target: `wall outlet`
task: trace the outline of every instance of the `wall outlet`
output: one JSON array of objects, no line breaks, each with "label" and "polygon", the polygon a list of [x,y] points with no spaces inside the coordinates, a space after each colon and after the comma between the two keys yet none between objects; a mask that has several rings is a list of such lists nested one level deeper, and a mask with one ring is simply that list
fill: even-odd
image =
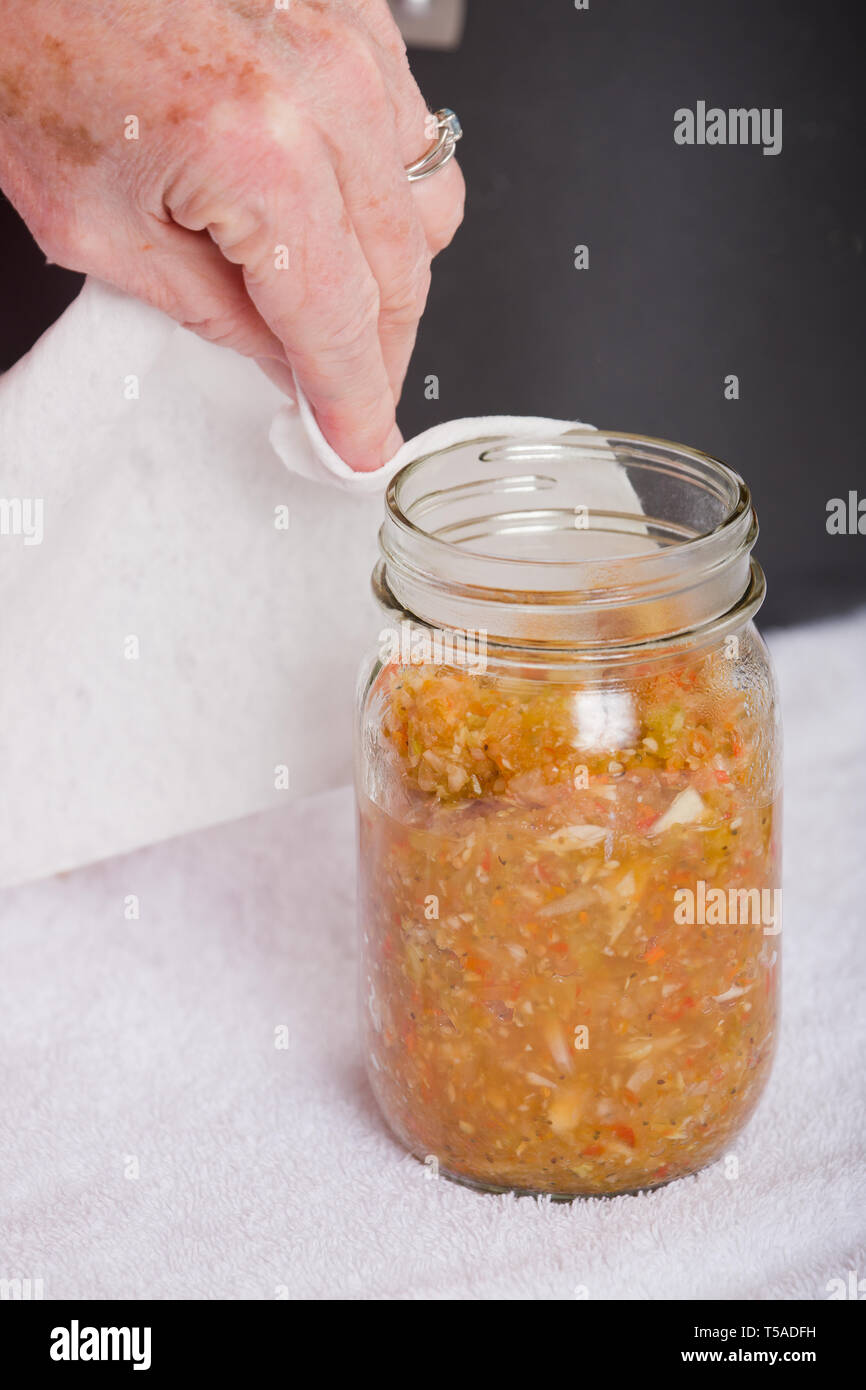
[{"label": "wall outlet", "polygon": [[455,49],[461,41],[465,20],[465,0],[389,0],[390,8],[408,46],[439,49]]}]

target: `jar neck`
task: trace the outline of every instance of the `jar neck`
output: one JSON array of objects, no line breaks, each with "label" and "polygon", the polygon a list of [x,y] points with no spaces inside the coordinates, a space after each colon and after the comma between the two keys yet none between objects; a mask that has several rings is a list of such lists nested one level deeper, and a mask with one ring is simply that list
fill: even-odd
[{"label": "jar neck", "polygon": [[711,641],[752,618],[764,596],[763,574],[751,555],[758,523],[747,487],[733,471],[705,454],[665,441],[580,427],[538,442],[494,437],[465,442],[415,460],[395,475],[386,492],[386,517],[379,536],[382,558],[374,576],[374,590],[384,607],[433,627],[484,635],[492,646],[550,658],[559,653],[590,660],[646,655],[678,643]]}]

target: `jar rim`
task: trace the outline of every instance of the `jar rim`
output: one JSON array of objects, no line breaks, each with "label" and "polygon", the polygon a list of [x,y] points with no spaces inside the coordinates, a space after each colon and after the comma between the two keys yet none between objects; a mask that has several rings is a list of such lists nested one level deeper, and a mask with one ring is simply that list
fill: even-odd
[{"label": "jar rim", "polygon": [[[712,625],[754,589],[750,559],[758,528],[749,488],[735,471],[705,452],[653,436],[578,427],[556,434],[480,436],[431,451],[405,465],[388,483],[380,540],[385,586],[404,610],[433,625],[488,631],[494,639],[597,646],[600,630],[608,643],[664,638]],[[570,512],[586,512],[594,524],[574,528],[594,531],[588,553],[576,555]],[[578,484],[597,500],[593,507],[568,507],[569,488]]]},{"label": "jar rim", "polygon": [[[727,515],[712,527],[679,543],[692,549],[735,524],[743,516],[748,514],[752,506],[751,494],[747,484],[738,473],[716,457],[696,448],[655,436],[584,426],[570,429],[563,434],[524,438],[507,435],[480,436],[430,451],[403,465],[389,481],[385,494],[386,513],[393,522],[410,533],[425,538],[449,552],[453,543],[441,539],[414,522],[401,503],[400,491],[429,462],[457,448],[485,445],[505,445],[512,457],[523,455],[543,461],[547,450],[564,452],[601,446],[608,448],[619,445],[647,447],[675,451],[679,457],[701,463],[707,470],[707,474],[728,485],[730,501]],[[502,563],[519,566],[525,563],[521,558],[502,555],[495,558]],[[569,566],[579,566],[590,562],[580,559],[567,561]],[[636,557],[622,557],[633,561]]]}]

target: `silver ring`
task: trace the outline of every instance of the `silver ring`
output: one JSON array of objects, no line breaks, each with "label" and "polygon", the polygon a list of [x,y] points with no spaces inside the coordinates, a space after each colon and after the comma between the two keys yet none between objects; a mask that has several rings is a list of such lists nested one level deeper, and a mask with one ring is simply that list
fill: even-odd
[{"label": "silver ring", "polygon": [[409,182],[422,180],[432,175],[447,164],[454,154],[457,141],[461,139],[463,134],[461,124],[454,112],[448,108],[442,108],[434,114],[437,124],[437,137],[434,143],[423,156],[405,168]]}]

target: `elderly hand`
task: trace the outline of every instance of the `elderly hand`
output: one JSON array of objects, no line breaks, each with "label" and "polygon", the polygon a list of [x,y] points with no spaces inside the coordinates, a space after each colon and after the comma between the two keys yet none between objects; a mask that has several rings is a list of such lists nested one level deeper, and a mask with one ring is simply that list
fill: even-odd
[{"label": "elderly hand", "polygon": [[106,280],[156,306],[204,337],[257,359],[273,378],[288,386],[291,366],[332,446],[356,469],[373,469],[390,457],[400,442],[394,414],[428,290],[431,258],[450,241],[462,217],[463,181],[455,162],[420,184],[409,184],[404,168],[431,145],[431,122],[384,0],[160,0],[4,0],[0,25],[0,181],[50,260]]}]

